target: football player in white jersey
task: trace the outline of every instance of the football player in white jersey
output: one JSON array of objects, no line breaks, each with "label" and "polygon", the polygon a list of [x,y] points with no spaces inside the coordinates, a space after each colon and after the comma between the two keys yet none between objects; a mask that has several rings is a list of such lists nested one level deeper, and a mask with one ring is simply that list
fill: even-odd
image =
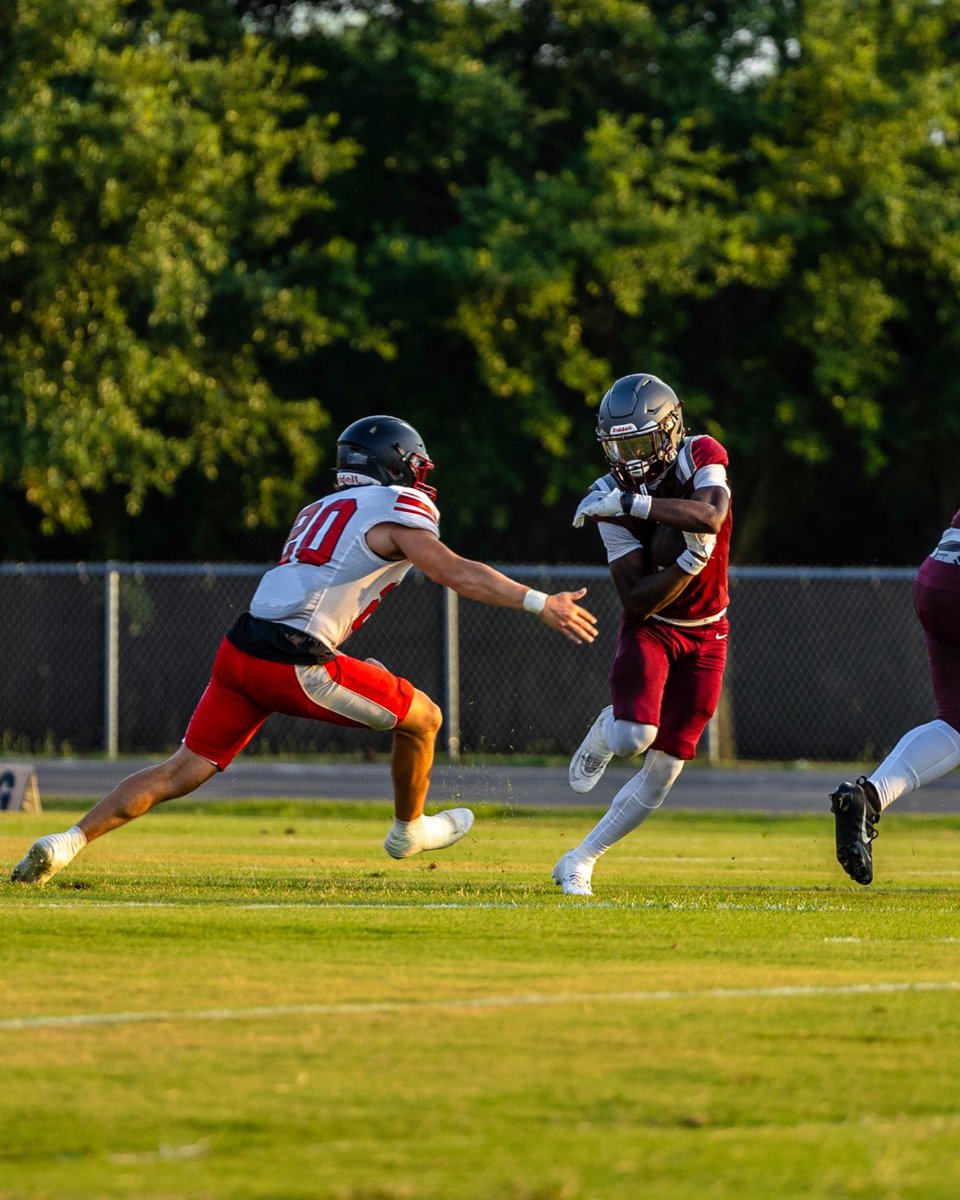
[{"label": "football player in white jersey", "polygon": [[486,565],[458,556],[440,540],[435,490],[425,482],[432,465],[419,434],[407,423],[392,416],[371,416],[352,423],[338,439],[335,492],[305,507],[293,522],[277,566],[264,575],[247,610],[228,631],[217,651],[209,683],[188,725],[182,744],[170,758],[124,779],[71,829],[39,838],[12,871],[13,882],[42,884],[65,867],[88,842],[150,811],[161,802],[187,795],[228,765],[274,711],[347,726],[393,730],[392,772],[395,818],[384,844],[388,854],[397,859],[453,845],[472,827],[473,815],[469,809],[453,809],[430,816],[423,813],[442,713],[431,698],[378,663],[341,654],[341,643],[373,614],[384,597],[415,566],[434,581],[472,600],[531,613],[575,643],[592,642],[596,635],[595,617],[578,604],[587,589],[549,595],[529,589]]}]

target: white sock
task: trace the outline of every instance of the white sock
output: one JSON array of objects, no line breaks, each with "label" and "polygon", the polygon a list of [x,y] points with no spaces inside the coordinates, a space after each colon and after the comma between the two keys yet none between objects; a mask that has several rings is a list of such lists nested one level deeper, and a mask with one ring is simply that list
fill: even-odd
[{"label": "white sock", "polygon": [[413,844],[420,845],[419,835],[423,819],[422,815],[412,821],[407,822],[395,817],[387,838],[397,838]]},{"label": "white sock", "polygon": [[62,843],[70,854],[71,858],[80,852],[87,844],[87,837],[79,826],[75,825],[61,834],[55,835],[59,841],[62,839]]},{"label": "white sock", "polygon": [[907,732],[880,765],[868,778],[875,787],[882,811],[900,796],[941,777],[960,763],[960,733],[947,723],[938,719]]},{"label": "white sock", "polygon": [[81,829],[76,825],[67,830],[45,836],[38,840],[51,848],[53,859],[59,869],[68,864],[84,847],[87,843],[87,838]]},{"label": "white sock", "polygon": [[635,829],[662,803],[683,767],[683,761],[656,750],[649,750],[642,770],[624,785],[615,796],[608,811],[574,851],[577,857],[592,864],[601,855],[613,845]]}]

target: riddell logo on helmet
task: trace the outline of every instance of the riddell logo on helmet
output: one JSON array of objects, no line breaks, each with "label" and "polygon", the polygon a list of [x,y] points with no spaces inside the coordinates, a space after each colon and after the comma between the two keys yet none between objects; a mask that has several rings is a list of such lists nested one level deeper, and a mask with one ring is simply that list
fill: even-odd
[{"label": "riddell logo on helmet", "polygon": [[614,436],[622,434],[639,432],[636,425],[632,423],[627,423],[614,426],[610,429],[610,436]]}]

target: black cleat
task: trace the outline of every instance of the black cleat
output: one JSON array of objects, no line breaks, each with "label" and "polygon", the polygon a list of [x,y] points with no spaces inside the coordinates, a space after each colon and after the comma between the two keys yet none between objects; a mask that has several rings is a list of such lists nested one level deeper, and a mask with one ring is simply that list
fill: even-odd
[{"label": "black cleat", "polygon": [[880,818],[880,810],[866,788],[866,777],[861,777],[854,783],[842,782],[830,796],[831,809],[835,816],[836,848],[837,860],[846,873],[859,884],[866,885],[871,883],[873,876],[872,850],[871,843],[877,836],[877,824]]}]

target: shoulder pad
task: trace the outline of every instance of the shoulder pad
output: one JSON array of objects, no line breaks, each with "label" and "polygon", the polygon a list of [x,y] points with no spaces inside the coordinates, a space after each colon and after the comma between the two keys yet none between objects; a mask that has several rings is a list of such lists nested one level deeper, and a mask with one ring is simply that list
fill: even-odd
[{"label": "shoulder pad", "polygon": [[434,523],[439,522],[439,511],[433,501],[424,493],[418,489],[404,486],[392,485],[389,490],[393,493],[394,500],[392,508],[394,513],[402,513],[420,516]]},{"label": "shoulder pad", "polygon": [[590,485],[589,492],[597,492],[605,494],[618,488],[618,486],[610,473],[606,475],[598,478]]},{"label": "shoulder pad", "polygon": [[675,464],[677,475],[681,482],[688,482],[700,468],[710,465],[719,465],[724,467],[728,466],[728,457],[723,445],[708,435],[694,435],[683,440]]}]

